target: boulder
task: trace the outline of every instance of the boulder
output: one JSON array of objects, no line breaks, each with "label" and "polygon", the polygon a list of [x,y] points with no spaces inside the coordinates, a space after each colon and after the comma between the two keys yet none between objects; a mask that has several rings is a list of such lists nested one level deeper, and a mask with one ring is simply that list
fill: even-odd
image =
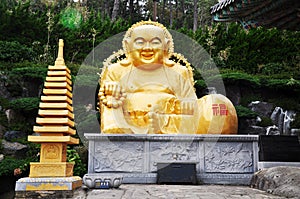
[{"label": "boulder", "polygon": [[0,139],[2,139],[5,132],[6,128],[0,124]]},{"label": "boulder", "polygon": [[269,117],[271,116],[273,109],[273,104],[271,104],[266,102],[255,101],[251,102],[248,106],[251,110],[259,114],[260,116]]},{"label": "boulder", "polygon": [[299,167],[279,166],[278,167],[274,167],[266,169],[261,170],[255,173],[252,178],[250,184],[252,188],[255,188],[266,191],[275,195],[279,195],[280,196],[290,198],[298,198],[300,195],[300,169]]},{"label": "boulder", "polygon": [[10,141],[14,141],[14,140],[22,138],[26,138],[27,136],[28,135],[24,132],[20,131],[7,131],[6,133],[5,131],[4,138],[5,140]]},{"label": "boulder", "polygon": [[18,158],[25,157],[26,153],[28,150],[28,146],[21,144],[17,142],[9,142],[5,140],[2,140],[2,151],[4,155],[12,156]]},{"label": "boulder", "polygon": [[0,154],[0,162],[4,159],[4,155],[2,154]]},{"label": "boulder", "polygon": [[274,125],[272,126],[270,126],[266,127],[266,135],[280,135],[280,132],[278,127]]},{"label": "boulder", "polygon": [[250,126],[248,130],[248,134],[255,135],[265,135],[266,133],[266,129],[264,127],[258,126]]},{"label": "boulder", "polygon": [[5,113],[7,117],[8,123],[10,124],[15,122],[26,121],[26,118],[17,111],[16,111],[12,109],[7,109],[5,112]]},{"label": "boulder", "polygon": [[251,130],[249,130],[251,126],[256,126],[257,120],[255,119],[243,118],[239,118],[238,123],[238,134],[244,134],[242,135],[247,134],[245,135],[250,134],[254,134],[249,132]]}]

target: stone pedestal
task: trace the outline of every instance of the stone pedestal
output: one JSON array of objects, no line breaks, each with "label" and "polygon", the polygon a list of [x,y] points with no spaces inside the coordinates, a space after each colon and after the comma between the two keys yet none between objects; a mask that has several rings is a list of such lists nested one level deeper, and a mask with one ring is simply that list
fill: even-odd
[{"label": "stone pedestal", "polygon": [[123,176],[123,183],[157,183],[157,165],[160,163],[190,163],[196,165],[197,184],[249,184],[253,173],[257,171],[258,153],[258,136],[254,135],[124,135],[110,134],[84,134],[89,142],[89,153],[88,176],[94,176],[94,180],[99,175],[104,175],[117,174]]},{"label": "stone pedestal", "polygon": [[72,176],[74,177],[61,177],[41,178],[33,178],[29,177],[20,179],[16,182],[16,186],[15,191],[29,191],[48,190],[50,191],[55,190],[73,190],[79,187],[81,187],[82,183],[82,179],[81,178],[77,176]]},{"label": "stone pedestal", "polygon": [[72,177],[60,177],[54,178],[56,177],[46,178],[23,178],[19,179],[16,183],[15,191],[15,199],[22,199],[49,198],[73,198],[77,190],[81,187],[82,183],[82,179],[79,177],[76,176]]}]

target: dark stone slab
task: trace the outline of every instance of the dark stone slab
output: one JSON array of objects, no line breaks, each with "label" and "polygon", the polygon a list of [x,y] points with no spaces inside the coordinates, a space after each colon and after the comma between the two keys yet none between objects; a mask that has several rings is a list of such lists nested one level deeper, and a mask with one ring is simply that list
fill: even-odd
[{"label": "dark stone slab", "polygon": [[300,162],[300,145],[297,136],[293,136],[273,135],[261,135],[259,138],[259,161],[266,161],[287,162]]},{"label": "dark stone slab", "polygon": [[194,163],[157,163],[157,169],[158,167],[157,176],[157,183],[160,184],[164,183],[167,184],[195,184],[197,183],[196,170],[196,164]]}]

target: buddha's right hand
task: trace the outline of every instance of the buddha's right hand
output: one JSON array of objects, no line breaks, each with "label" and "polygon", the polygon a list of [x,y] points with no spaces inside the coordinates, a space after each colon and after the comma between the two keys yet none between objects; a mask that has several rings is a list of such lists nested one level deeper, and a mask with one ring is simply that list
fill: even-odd
[{"label": "buddha's right hand", "polygon": [[123,105],[123,101],[125,100],[126,96],[124,89],[122,89],[118,82],[108,81],[110,82],[104,82],[104,83],[101,87],[98,95],[101,102],[106,106],[110,108],[117,108]]},{"label": "buddha's right hand", "polygon": [[105,82],[104,85],[104,93],[106,96],[109,95],[117,99],[122,95],[122,90],[120,84],[118,82],[108,81],[110,82]]}]

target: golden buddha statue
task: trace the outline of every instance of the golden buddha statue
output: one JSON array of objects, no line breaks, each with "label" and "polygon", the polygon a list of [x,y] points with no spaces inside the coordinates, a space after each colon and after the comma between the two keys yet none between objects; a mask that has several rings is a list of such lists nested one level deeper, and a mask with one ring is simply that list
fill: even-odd
[{"label": "golden buddha statue", "polygon": [[[123,40],[123,49],[114,54],[105,61],[102,73],[100,79],[100,88],[98,93],[101,119],[101,132],[106,133],[160,134],[197,134],[214,133],[235,134],[237,131],[237,118],[235,110],[232,104],[225,96],[217,94],[208,95],[198,100],[195,92],[193,75],[191,66],[183,56],[174,52],[174,46],[171,34],[162,24],[150,21],[143,21],[135,24],[127,31]],[[178,57],[182,62],[178,63],[169,59],[172,57]]]}]

